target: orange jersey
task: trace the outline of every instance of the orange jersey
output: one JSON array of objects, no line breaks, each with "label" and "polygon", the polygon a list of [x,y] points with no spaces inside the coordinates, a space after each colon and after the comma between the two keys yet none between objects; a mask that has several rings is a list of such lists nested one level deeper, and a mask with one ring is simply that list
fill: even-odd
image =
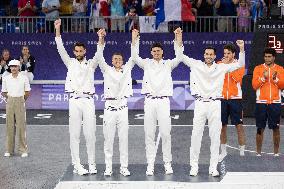
[{"label": "orange jersey", "polygon": [[[254,89],[255,91],[256,89],[256,102],[259,103],[264,103],[268,104],[275,103],[281,103],[281,91],[284,87],[284,71],[283,67],[276,64],[275,64],[271,67],[266,66],[265,64],[261,64],[261,65],[256,66],[253,73],[252,85]],[[266,80],[263,75],[263,74],[265,70],[268,71],[269,76]],[[275,80],[273,80],[273,73],[277,71],[277,75]]]},{"label": "orange jersey", "polygon": [[[242,80],[243,77],[245,72],[245,68],[243,67],[232,72],[226,73],[224,80],[222,95],[223,98],[228,100],[229,99],[242,99],[242,92],[241,88]],[[220,63],[222,62],[217,62]]]}]

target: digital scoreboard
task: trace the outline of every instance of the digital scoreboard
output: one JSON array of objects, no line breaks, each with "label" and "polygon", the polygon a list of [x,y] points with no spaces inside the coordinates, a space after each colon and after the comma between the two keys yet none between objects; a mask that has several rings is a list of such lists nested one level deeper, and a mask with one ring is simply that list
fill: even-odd
[{"label": "digital scoreboard", "polygon": [[284,47],[284,33],[268,33],[267,40],[267,46],[271,48],[274,48],[275,49],[277,53],[282,54],[284,53],[283,51]]}]

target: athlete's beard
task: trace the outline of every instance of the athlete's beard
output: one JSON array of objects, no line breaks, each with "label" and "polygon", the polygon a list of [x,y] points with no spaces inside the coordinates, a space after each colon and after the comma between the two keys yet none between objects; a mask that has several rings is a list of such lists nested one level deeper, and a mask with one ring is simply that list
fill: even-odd
[{"label": "athlete's beard", "polygon": [[264,63],[269,66],[274,63],[273,62],[273,61],[269,61]]},{"label": "athlete's beard", "polygon": [[205,61],[207,65],[208,63],[211,64],[212,64],[214,60],[215,59],[209,58],[204,59],[208,61]]},{"label": "athlete's beard", "polygon": [[82,56],[78,55],[77,57],[76,55],[76,59],[79,61],[82,61],[84,58],[84,56]]}]

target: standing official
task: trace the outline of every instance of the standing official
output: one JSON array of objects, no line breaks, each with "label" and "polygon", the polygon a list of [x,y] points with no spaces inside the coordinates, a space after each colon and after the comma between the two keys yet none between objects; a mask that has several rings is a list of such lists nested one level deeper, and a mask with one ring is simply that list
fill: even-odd
[{"label": "standing official", "polygon": [[255,67],[253,74],[252,85],[256,93],[256,98],[255,115],[257,131],[256,136],[256,146],[257,156],[261,156],[261,152],[263,137],[264,130],[266,126],[266,122],[268,121],[268,128],[273,130],[274,156],[279,156],[280,134],[280,128],[281,106],[281,91],[284,87],[284,70],[282,66],[276,64],[275,62],[276,50],[271,48],[266,48],[264,51],[264,63]]},{"label": "standing official", "polygon": [[209,134],[211,141],[210,151],[211,153],[209,170],[209,174],[213,176],[219,176],[217,169],[220,141],[221,127],[221,101],[220,103],[225,74],[240,68],[244,66],[245,62],[244,44],[244,40],[237,40],[237,44],[240,49],[239,59],[237,63],[225,64],[215,64],[216,53],[216,49],[212,47],[207,47],[204,52],[204,62],[190,58],[184,55],[183,62],[191,68],[190,83],[191,93],[195,98],[195,105],[193,123],[193,129],[191,138],[190,157],[190,167],[191,165],[190,175],[195,177],[198,173],[198,165],[201,142],[206,121],[208,119]]},{"label": "standing official", "polygon": [[154,163],[156,154],[155,143],[154,141],[157,121],[159,126],[159,131],[161,135],[162,143],[163,160],[166,174],[172,174],[173,170],[171,164],[172,160],[171,145],[171,128],[170,105],[170,101],[169,97],[173,95],[173,83],[171,73],[174,68],[177,67],[181,60],[183,52],[182,41],[182,30],[179,28],[175,30],[175,35],[174,48],[177,56],[175,59],[163,60],[163,46],[159,43],[154,43],[151,47],[151,51],[152,59],[143,59],[138,56],[139,46],[139,34],[138,30],[133,29],[133,38],[132,45],[133,59],[137,65],[144,70],[144,74],[141,93],[145,95],[144,109],[145,113],[144,124],[146,151],[147,162],[148,164],[146,174],[150,176],[154,174]]},{"label": "standing official", "polygon": [[7,102],[6,107],[6,127],[7,131],[6,140],[6,152],[4,155],[5,157],[9,157],[14,154],[15,138],[15,125],[16,125],[18,137],[19,137],[19,146],[18,150],[22,157],[28,157],[28,149],[26,137],[26,114],[25,103],[30,93],[31,88],[28,79],[25,75],[19,73],[20,71],[20,61],[16,60],[12,60],[8,63],[11,70],[10,74],[3,78],[2,87],[2,95],[6,98]]},{"label": "standing official", "polygon": [[[84,175],[88,173],[88,171],[82,166],[80,162],[79,151],[80,135],[81,131],[81,124],[83,120],[83,130],[86,141],[89,169],[90,174],[96,174],[97,172],[95,161],[95,144],[96,140],[95,135],[96,128],[95,107],[94,100],[93,96],[95,92],[94,83],[94,72],[98,64],[98,57],[97,53],[91,60],[86,60],[85,53],[86,55],[86,49],[84,44],[79,42],[75,43],[74,46],[73,52],[76,58],[70,58],[65,49],[61,37],[60,32],[61,20],[59,19],[55,21],[56,36],[55,39],[57,45],[57,49],[62,59],[68,70],[66,79],[65,88],[65,92],[70,93],[69,104],[69,122],[70,144],[72,163],[74,166],[73,172],[80,175]],[[97,51],[102,51],[102,45],[97,45]],[[99,39],[99,44],[102,44],[101,39]]]}]

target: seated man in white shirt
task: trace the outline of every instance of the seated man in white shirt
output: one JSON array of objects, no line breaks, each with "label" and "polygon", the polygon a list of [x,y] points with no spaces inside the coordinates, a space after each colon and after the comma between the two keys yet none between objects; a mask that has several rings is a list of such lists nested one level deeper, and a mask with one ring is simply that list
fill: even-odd
[{"label": "seated man in white shirt", "polygon": [[[112,167],[113,145],[115,134],[116,126],[118,130],[119,143],[120,161],[121,165],[120,170],[120,174],[127,176],[131,175],[128,169],[128,127],[129,129],[128,120],[128,114],[127,99],[133,95],[131,73],[132,68],[134,67],[134,63],[131,58],[123,66],[123,57],[121,53],[114,53],[112,56],[112,67],[106,63],[103,57],[99,63],[99,66],[103,74],[104,78],[104,91],[105,105],[103,122],[104,146],[105,160],[106,168],[104,174],[106,176],[112,176]],[[105,37],[105,31],[101,32],[99,30],[98,35]]]},{"label": "seated man in white shirt", "polygon": [[14,154],[15,134],[15,126],[16,126],[19,139],[19,146],[18,150],[22,157],[28,157],[28,150],[26,138],[26,114],[25,103],[30,93],[31,88],[28,80],[27,75],[19,74],[20,70],[20,61],[16,60],[12,60],[8,63],[11,70],[10,74],[3,78],[2,87],[2,96],[7,99],[6,110],[6,125],[7,131],[6,129],[7,134],[6,141],[6,151],[4,155],[5,157],[9,157]]},{"label": "seated man in white shirt", "polygon": [[182,43],[182,30],[179,28],[175,30],[175,38],[174,47],[176,54],[176,59],[163,60],[163,46],[159,43],[154,43],[151,48],[152,59],[143,59],[138,56],[139,44],[139,32],[135,28],[132,33],[133,37],[132,44],[132,57],[134,62],[144,70],[144,75],[141,93],[145,95],[144,111],[145,111],[144,125],[146,149],[146,156],[148,165],[147,168],[146,175],[151,176],[154,174],[154,164],[157,148],[154,141],[156,128],[156,123],[158,120],[160,134],[162,139],[162,148],[164,165],[166,174],[172,174],[173,170],[171,164],[172,160],[171,145],[171,128],[170,105],[170,101],[169,97],[173,95],[173,83],[171,75],[172,70],[181,62],[183,52]]}]

